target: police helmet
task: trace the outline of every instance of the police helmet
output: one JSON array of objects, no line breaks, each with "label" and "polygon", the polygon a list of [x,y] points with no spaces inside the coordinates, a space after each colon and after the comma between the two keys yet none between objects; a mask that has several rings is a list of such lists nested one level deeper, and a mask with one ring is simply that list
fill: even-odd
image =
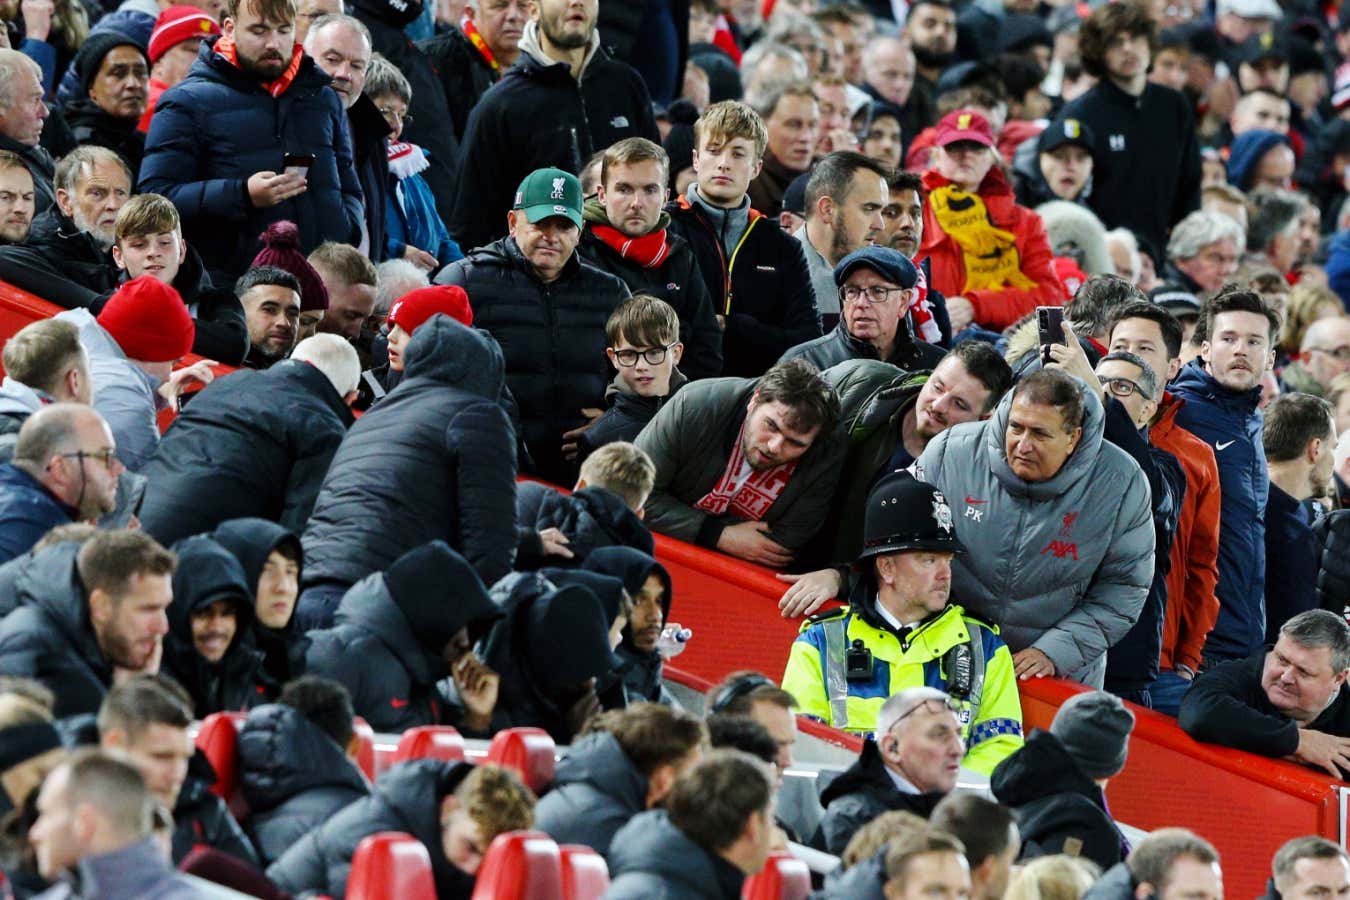
[{"label": "police helmet", "polygon": [[965,549],[956,536],[953,514],[942,492],[933,486],[917,480],[905,471],[897,471],[884,476],[869,493],[865,511],[863,548],[858,558],[858,562],[880,555],[909,550],[928,550],[957,553]]}]

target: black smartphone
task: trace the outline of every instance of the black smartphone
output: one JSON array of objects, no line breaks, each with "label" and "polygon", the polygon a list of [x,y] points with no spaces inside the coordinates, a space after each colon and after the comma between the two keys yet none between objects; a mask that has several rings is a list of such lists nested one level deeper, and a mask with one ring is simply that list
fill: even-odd
[{"label": "black smartphone", "polygon": [[316,160],[313,154],[294,154],[288,153],[283,156],[282,171],[285,173],[297,172],[302,175],[306,175],[308,170]]},{"label": "black smartphone", "polygon": [[1038,328],[1038,342],[1041,349],[1042,364],[1052,362],[1047,348],[1049,344],[1066,344],[1062,328],[1064,307],[1056,306],[1042,306],[1036,308]]}]

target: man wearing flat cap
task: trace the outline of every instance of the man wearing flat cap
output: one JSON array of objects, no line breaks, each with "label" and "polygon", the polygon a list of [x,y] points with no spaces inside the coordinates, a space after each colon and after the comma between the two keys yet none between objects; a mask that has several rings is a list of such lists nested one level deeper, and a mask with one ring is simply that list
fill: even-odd
[{"label": "man wearing flat cap", "polygon": [[804,358],[822,370],[852,359],[878,359],[908,371],[933,369],[945,355],[940,348],[915,338],[909,327],[908,311],[917,298],[918,271],[904,253],[885,247],[869,245],[848,254],[834,268],[834,282],[842,314],[836,327],[824,336],[802,343],[788,350],[781,359]]}]

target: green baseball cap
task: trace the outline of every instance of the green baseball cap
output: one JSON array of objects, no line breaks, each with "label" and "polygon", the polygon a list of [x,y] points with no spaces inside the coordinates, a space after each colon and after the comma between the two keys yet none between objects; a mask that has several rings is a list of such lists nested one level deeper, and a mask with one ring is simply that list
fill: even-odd
[{"label": "green baseball cap", "polygon": [[544,168],[532,172],[520,184],[514,198],[513,209],[522,210],[530,223],[536,223],[552,216],[563,216],[571,220],[578,228],[582,227],[583,196],[580,183],[576,176],[557,168]]}]

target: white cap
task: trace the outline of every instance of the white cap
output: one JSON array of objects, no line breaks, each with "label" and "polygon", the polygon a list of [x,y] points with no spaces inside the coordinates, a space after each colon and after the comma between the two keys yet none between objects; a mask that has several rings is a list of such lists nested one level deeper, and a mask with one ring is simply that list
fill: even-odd
[{"label": "white cap", "polygon": [[1274,0],[1217,0],[1216,11],[1219,16],[1229,12],[1248,19],[1267,19],[1276,20],[1283,17],[1284,12],[1280,5]]}]

